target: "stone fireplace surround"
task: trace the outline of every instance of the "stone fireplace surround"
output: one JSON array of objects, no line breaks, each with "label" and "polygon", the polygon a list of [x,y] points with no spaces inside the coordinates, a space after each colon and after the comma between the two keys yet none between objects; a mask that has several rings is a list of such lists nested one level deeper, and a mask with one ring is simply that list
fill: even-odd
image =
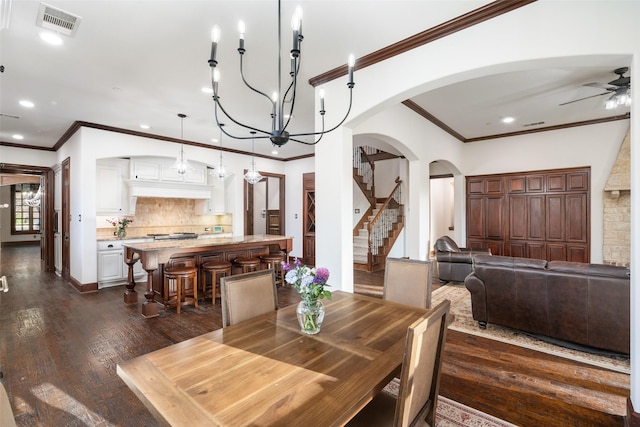
[{"label": "stone fireplace surround", "polygon": [[631,189],[630,166],[631,162],[630,153],[630,132],[628,131],[621,145],[618,155],[604,189],[605,194],[603,198],[603,263],[630,267],[631,228]]}]

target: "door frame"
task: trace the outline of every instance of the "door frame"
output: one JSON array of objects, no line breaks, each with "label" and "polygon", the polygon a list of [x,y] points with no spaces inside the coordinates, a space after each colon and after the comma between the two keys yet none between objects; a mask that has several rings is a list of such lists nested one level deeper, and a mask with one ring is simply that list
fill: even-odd
[{"label": "door frame", "polygon": [[[253,186],[243,179],[244,211],[244,234],[246,235],[253,234],[252,229],[253,231]],[[267,172],[259,171],[262,176],[266,178],[279,178],[279,214],[281,227],[280,231],[280,235],[286,235],[285,214],[285,175]],[[243,171],[246,175],[247,170]],[[267,196],[268,194],[268,185],[267,187]]]},{"label": "door frame", "polygon": [[53,202],[54,198],[54,184],[53,180],[54,172],[51,168],[47,167],[28,165],[0,163],[0,173],[36,175],[41,177],[41,181],[45,194],[41,202],[40,221],[41,268],[48,272],[55,271],[54,256],[54,232],[53,228],[54,210]]}]

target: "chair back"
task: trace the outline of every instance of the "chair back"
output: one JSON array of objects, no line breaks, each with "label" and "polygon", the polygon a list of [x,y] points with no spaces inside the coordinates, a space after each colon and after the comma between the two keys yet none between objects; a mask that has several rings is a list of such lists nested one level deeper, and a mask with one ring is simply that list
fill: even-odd
[{"label": "chair back", "polygon": [[220,279],[221,285],[221,297],[223,328],[260,315],[268,312],[277,310],[278,306],[274,270],[261,270],[258,271],[223,277]]},{"label": "chair back", "polygon": [[435,243],[434,248],[436,252],[459,252],[461,251],[459,247],[454,240],[450,237],[445,235],[437,239]]},{"label": "chair back", "polygon": [[427,261],[413,260],[401,258],[387,258],[386,263],[385,270],[383,294],[383,299],[407,305],[416,306],[423,308],[430,308],[431,302],[432,272],[432,261]]},{"label": "chair back", "polygon": [[429,426],[435,426],[435,416],[438,396],[444,344],[446,340],[447,320],[450,308],[450,300],[445,300],[408,328],[407,338],[401,374],[398,396],[395,413],[394,426],[422,425],[425,421]]}]

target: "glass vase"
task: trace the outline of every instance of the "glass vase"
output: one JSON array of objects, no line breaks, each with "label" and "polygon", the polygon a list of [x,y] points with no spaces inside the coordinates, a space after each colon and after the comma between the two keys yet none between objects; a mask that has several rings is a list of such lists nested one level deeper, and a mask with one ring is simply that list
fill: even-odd
[{"label": "glass vase", "polygon": [[117,237],[121,239],[126,237],[127,233],[126,230],[127,229],[123,227],[119,227],[116,229],[116,233]]},{"label": "glass vase", "polygon": [[325,311],[323,303],[319,300],[303,300],[299,302],[296,310],[297,316],[302,332],[308,334],[317,334],[320,330],[324,317]]}]

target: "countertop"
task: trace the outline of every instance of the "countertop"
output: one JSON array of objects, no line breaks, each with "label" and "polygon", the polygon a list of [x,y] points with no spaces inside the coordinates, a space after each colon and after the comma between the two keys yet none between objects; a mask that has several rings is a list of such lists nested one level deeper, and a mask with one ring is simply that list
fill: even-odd
[{"label": "countertop", "polygon": [[128,242],[129,238],[123,245],[132,249],[140,251],[151,251],[163,249],[181,249],[194,248],[206,246],[220,246],[233,244],[252,243],[267,243],[279,241],[286,239],[293,239],[289,236],[271,235],[261,234],[259,235],[248,235],[225,237],[206,239],[172,239],[156,240],[149,242]]},{"label": "countertop", "polygon": [[[142,241],[150,242],[148,241],[154,241],[153,238],[145,234],[146,235],[128,235],[124,238],[119,238],[115,235],[113,236],[97,238],[97,241],[120,241],[124,242],[137,241],[143,242]],[[198,235],[198,239],[192,239],[190,240],[221,238],[227,237],[232,237],[232,233],[203,233]],[[178,239],[171,239],[174,240],[180,240]],[[164,241],[170,239],[165,239]]]}]

